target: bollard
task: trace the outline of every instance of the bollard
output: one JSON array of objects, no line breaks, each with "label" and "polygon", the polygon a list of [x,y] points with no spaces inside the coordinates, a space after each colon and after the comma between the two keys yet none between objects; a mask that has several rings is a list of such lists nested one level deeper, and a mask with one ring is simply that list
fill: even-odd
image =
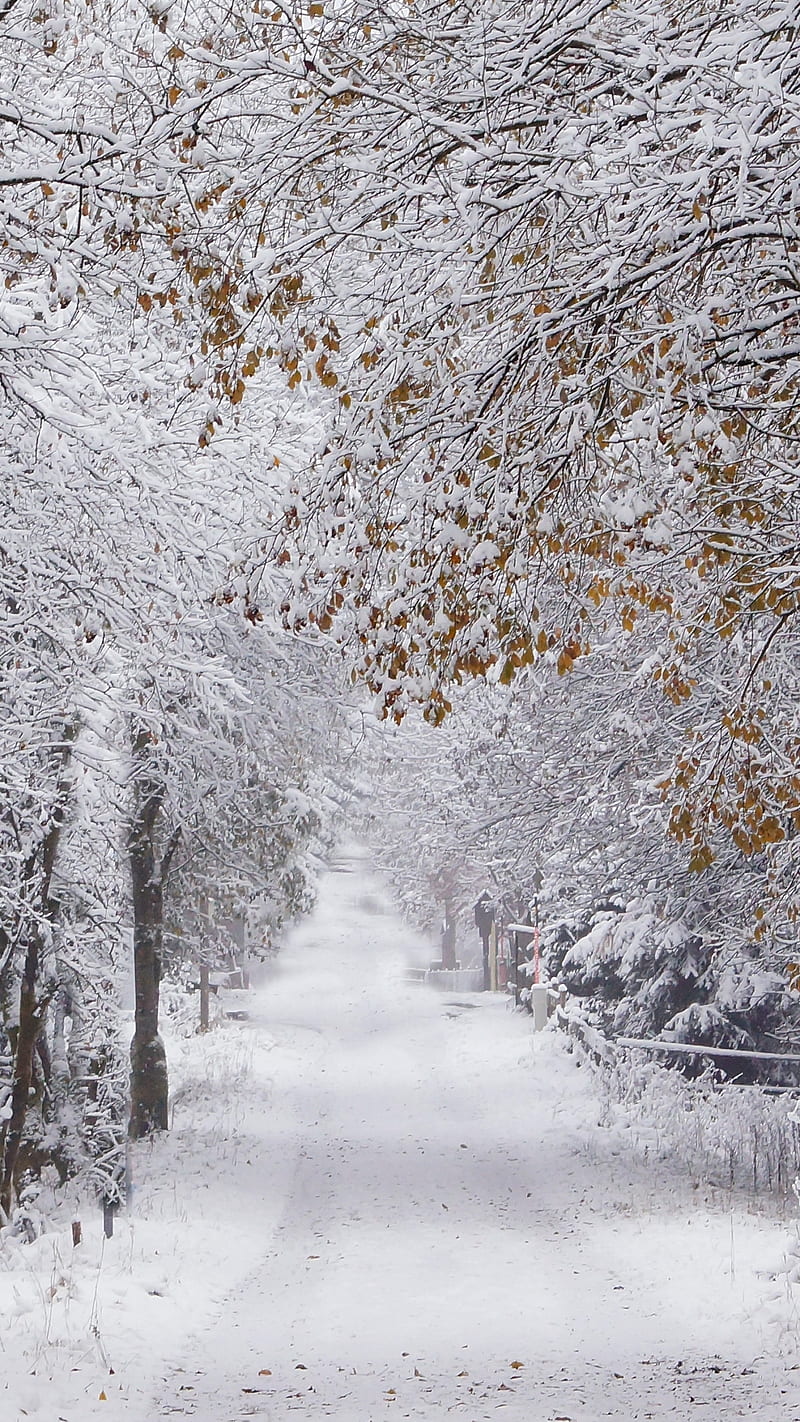
[{"label": "bollard", "polygon": [[549,987],[543,983],[534,983],[530,989],[530,1002],[533,1019],[534,1031],[542,1031],[547,1024],[548,1016]]}]

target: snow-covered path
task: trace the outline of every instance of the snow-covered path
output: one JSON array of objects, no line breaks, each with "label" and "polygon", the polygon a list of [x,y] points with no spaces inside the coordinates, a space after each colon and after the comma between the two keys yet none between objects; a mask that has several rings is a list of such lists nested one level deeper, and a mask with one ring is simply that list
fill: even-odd
[{"label": "snow-covered path", "polygon": [[610,1128],[598,1127],[598,1107],[581,1072],[556,1042],[532,1041],[529,1024],[498,1001],[448,999],[401,983],[403,929],[394,917],[375,913],[368,883],[357,869],[328,879],[317,916],[298,932],[262,998],[255,1032],[267,1032],[277,1045],[274,1107],[264,1125],[263,1148],[295,1155],[280,1222],[271,1240],[252,1239],[255,1268],[211,1328],[199,1336],[153,1399],[162,1415],[184,1413],[205,1422],[253,1417],[278,1422],[290,1415],[358,1422],[385,1417],[492,1419],[527,1422],[558,1418],[799,1418],[798,1374],[774,1360],[781,1314],[764,1308],[770,1285],[756,1273],[770,1228],[754,1218],[689,1207],[690,1187],[676,1195],[666,1168],[651,1168]]},{"label": "snow-covered path", "polygon": [[[174,1129],[164,1141],[139,1150],[133,1214],[104,1249],[89,1238],[68,1263],[66,1244],[50,1236],[18,1257],[41,1261],[27,1297],[12,1278],[17,1305],[5,1314],[0,1270],[0,1416],[68,1422],[155,1422],[158,1417],[192,1417],[197,1422],[286,1422],[289,1417],[355,1422],[450,1416],[470,1422],[598,1422],[604,1418],[800,1421],[800,1376],[792,1288],[770,1278],[790,1237],[789,1226],[711,1201],[670,1163],[645,1160],[618,1119],[608,1119],[588,1077],[553,1034],[533,1038],[528,1021],[487,996],[449,998],[402,981],[407,933],[357,859],[351,872],[327,877],[317,913],[298,930],[253,1004],[251,1020],[183,1048],[207,1075],[176,1100]],[[15,1385],[14,1325],[30,1327],[22,1383]]]}]

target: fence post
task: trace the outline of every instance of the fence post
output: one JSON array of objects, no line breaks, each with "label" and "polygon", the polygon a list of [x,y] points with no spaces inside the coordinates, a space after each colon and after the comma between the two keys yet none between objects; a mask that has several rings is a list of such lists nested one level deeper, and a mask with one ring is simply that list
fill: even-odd
[{"label": "fence post", "polygon": [[540,983],[533,983],[530,989],[534,1031],[541,1031],[546,1027],[548,1019],[549,994],[550,990],[546,984]]},{"label": "fence post", "polygon": [[209,966],[203,962],[200,966],[200,1031],[203,1032],[207,1031],[209,1027]]}]

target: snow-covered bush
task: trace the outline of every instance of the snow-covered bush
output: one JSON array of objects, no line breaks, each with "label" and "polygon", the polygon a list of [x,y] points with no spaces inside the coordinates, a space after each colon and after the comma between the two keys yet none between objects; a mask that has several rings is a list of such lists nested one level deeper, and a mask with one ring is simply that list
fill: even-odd
[{"label": "snow-covered bush", "polygon": [[[670,917],[663,900],[652,894],[625,901],[617,890],[603,893],[585,910],[549,922],[544,930],[545,960],[551,977],[564,982],[571,994],[581,999],[590,1016],[611,1036],[650,1037],[733,1049],[780,1051],[788,1036],[800,1028],[800,999],[781,975],[763,963],[758,945],[726,947],[715,932],[695,932],[684,919]],[[794,1078],[782,1063],[754,1065],[738,1062],[734,1072],[745,1079],[791,1084]],[[696,1073],[696,1058],[684,1058],[680,1066],[691,1075]]]}]

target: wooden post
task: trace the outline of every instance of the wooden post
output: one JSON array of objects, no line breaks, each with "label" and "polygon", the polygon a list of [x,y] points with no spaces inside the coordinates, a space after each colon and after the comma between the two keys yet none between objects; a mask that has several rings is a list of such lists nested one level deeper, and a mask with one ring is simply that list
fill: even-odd
[{"label": "wooden post", "polygon": [[534,971],[533,980],[537,985],[541,981],[540,968],[540,936],[539,907],[538,894],[534,900],[534,935],[533,939],[534,955]]},{"label": "wooden post", "polygon": [[203,962],[200,966],[200,1032],[206,1032],[209,1028],[209,1002],[210,998],[209,977],[209,966]]},{"label": "wooden post", "polygon": [[125,1157],[124,1198],[126,1212],[130,1215],[132,1207],[134,1185],[133,1184],[133,1167],[132,1150],[130,1139],[126,1143]]},{"label": "wooden post", "polygon": [[497,958],[497,926],[493,921],[490,928],[489,950],[490,991],[497,991],[498,983]]}]

